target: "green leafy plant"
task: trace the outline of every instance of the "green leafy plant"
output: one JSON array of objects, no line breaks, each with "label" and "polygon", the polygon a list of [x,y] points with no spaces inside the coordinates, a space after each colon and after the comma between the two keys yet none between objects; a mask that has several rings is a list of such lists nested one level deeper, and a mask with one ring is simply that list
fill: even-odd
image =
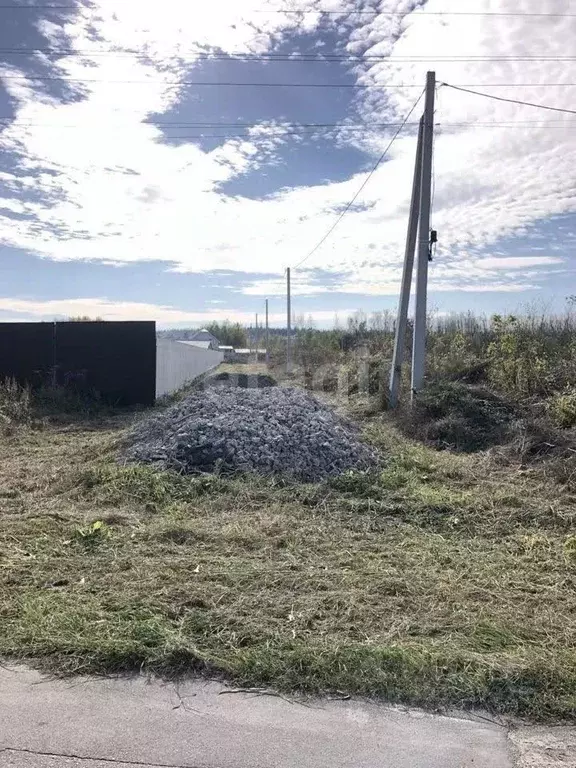
[{"label": "green leafy plant", "polygon": [[564,543],[564,552],[565,558],[567,562],[572,563],[576,565],[576,534],[567,538]]},{"label": "green leafy plant", "polygon": [[103,540],[109,536],[109,527],[101,520],[97,520],[87,526],[76,528],[74,535],[75,539],[89,549],[91,549],[101,544]]}]

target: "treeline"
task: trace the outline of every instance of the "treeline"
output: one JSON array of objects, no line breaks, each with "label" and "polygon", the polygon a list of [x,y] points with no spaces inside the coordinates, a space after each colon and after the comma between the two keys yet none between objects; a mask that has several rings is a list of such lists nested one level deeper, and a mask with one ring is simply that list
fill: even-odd
[{"label": "treeline", "polygon": [[[226,321],[220,323],[215,321],[203,326],[203,327],[219,340],[222,345],[237,348],[244,348],[248,346],[249,340],[247,329],[237,323]],[[187,328],[183,329],[169,329],[158,332],[158,337],[163,338],[177,340],[188,340],[192,339],[199,329],[197,328]]]}]

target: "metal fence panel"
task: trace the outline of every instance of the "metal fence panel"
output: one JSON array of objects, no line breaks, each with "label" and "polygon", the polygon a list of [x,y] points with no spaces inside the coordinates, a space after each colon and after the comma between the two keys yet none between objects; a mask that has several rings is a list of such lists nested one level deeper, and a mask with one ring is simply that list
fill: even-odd
[{"label": "metal fence panel", "polygon": [[131,405],[135,404],[152,405],[155,400],[156,360],[156,331],[154,321],[132,322],[108,322],[91,321],[87,322],[56,322],[55,341],[55,356],[58,384],[99,393],[105,401],[118,405]]},{"label": "metal fence panel", "polygon": [[15,378],[21,385],[28,384],[35,387],[51,384],[51,374],[54,363],[54,323],[0,323],[0,381],[9,378]]}]

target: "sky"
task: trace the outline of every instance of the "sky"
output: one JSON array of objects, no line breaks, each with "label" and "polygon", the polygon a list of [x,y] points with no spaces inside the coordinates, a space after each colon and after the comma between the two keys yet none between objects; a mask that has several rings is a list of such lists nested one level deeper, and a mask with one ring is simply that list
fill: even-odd
[{"label": "sky", "polygon": [[[225,319],[250,323],[269,297],[272,325],[285,321],[285,269],[291,267],[294,312],[324,327],[356,311],[394,310],[398,301],[419,118],[424,104],[421,99],[382,162],[373,168],[423,91],[427,70],[435,70],[439,84],[436,92],[432,225],[440,238],[430,270],[430,304],[438,312],[504,312],[535,304],[561,311],[574,286],[576,226],[576,115],[487,99],[441,85],[462,85],[487,94],[576,110],[576,8],[569,0],[102,0],[37,0],[36,5],[0,0],[0,321],[46,320],[81,315],[113,320],[155,319],[161,327],[194,326]],[[370,175],[364,189],[330,236],[316,248]]]}]

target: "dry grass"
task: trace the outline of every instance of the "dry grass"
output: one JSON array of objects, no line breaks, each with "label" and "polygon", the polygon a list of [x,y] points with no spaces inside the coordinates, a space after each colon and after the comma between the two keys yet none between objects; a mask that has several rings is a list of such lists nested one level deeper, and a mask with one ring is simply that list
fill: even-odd
[{"label": "dry grass", "polygon": [[57,671],[106,672],[141,667],[168,674],[194,669],[227,676],[243,684],[312,691],[337,690],[429,705],[475,705],[541,719],[572,719],[576,713],[576,490],[571,479],[556,480],[539,469],[499,468],[487,453],[465,456],[434,452],[404,439],[384,416],[365,420],[365,432],[389,459],[382,474],[350,474],[322,485],[301,485],[253,478],[183,477],[140,467],[120,468],[114,462],[116,446],[129,416],[105,423],[20,431],[0,444],[0,655],[32,659]]}]

